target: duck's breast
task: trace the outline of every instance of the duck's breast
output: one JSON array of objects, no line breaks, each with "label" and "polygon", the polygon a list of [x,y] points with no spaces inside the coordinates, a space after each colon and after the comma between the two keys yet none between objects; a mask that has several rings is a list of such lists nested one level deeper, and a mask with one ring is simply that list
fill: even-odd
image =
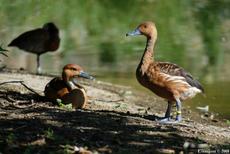
[{"label": "duck's breast", "polygon": [[47,50],[48,51],[56,51],[59,47],[60,43],[60,39],[58,35],[53,35],[55,36],[49,36],[51,37],[50,40],[49,39],[46,43],[47,48],[46,46]]},{"label": "duck's breast", "polygon": [[86,93],[84,89],[79,89],[77,88],[72,90],[62,98],[62,101],[66,104],[71,103],[73,108],[78,109],[84,108],[87,102],[87,98]]},{"label": "duck's breast", "polygon": [[151,73],[142,73],[142,72],[137,70],[136,75],[136,77],[139,83],[143,86],[147,88],[153,92],[157,95],[168,100],[174,100],[173,94],[165,85],[160,78],[155,70],[152,70]]}]

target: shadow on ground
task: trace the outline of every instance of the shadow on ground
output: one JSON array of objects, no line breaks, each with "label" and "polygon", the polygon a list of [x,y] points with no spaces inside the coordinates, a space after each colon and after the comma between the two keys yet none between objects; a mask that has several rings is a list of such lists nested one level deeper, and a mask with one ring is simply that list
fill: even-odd
[{"label": "shadow on ground", "polygon": [[[181,131],[171,125],[161,125],[153,121],[136,114],[125,113],[113,111],[95,111],[85,110],[69,111],[50,106],[45,102],[38,101],[38,104],[31,107],[21,109],[15,108],[0,108],[0,152],[5,153],[63,153],[73,150],[73,146],[86,147],[90,150],[94,150],[100,153],[153,153],[158,149],[164,148],[173,149],[177,152],[183,150],[184,141],[195,143],[204,143],[206,142],[195,138],[191,138],[179,135]],[[34,95],[30,94],[23,94],[12,92],[11,93],[7,92],[12,98],[19,100],[27,100],[34,99]],[[0,96],[1,100],[6,99],[5,94],[1,91]]]}]

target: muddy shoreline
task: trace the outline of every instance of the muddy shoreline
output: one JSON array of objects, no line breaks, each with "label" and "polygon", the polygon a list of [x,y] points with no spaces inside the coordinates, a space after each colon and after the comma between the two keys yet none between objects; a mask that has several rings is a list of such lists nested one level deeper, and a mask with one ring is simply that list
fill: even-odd
[{"label": "muddy shoreline", "polygon": [[[225,120],[218,117],[210,118],[209,115],[201,115],[200,113],[192,111],[188,108],[182,108],[184,119],[182,123],[174,125],[170,124],[160,124],[154,121],[154,117],[163,115],[167,104],[162,99],[144,94],[129,87],[116,85],[99,81],[90,81],[81,80],[80,82],[84,85],[90,98],[89,102],[85,110],[74,110],[53,106],[52,103],[46,101],[27,89],[19,83],[12,83],[0,85],[0,153],[46,153],[50,152],[57,153],[80,153],[84,152],[101,153],[172,153],[193,151],[196,153],[198,149],[230,149],[230,127]],[[53,77],[49,76],[38,76],[24,72],[10,71],[0,71],[0,82],[13,81],[23,81],[27,86],[32,88],[42,96],[45,84]]]}]

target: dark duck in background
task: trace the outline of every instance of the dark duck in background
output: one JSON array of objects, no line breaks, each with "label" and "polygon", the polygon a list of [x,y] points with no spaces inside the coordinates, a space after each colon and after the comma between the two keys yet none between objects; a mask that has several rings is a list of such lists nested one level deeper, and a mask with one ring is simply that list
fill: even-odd
[{"label": "dark duck in background", "polygon": [[23,33],[13,40],[8,46],[14,47],[18,47],[18,48],[23,50],[37,55],[37,74],[40,74],[41,72],[40,59],[40,55],[45,53],[49,51],[56,51],[59,47],[60,41],[59,34],[59,30],[55,24],[51,22],[45,24],[44,25],[42,28],[39,28],[29,31]]}]

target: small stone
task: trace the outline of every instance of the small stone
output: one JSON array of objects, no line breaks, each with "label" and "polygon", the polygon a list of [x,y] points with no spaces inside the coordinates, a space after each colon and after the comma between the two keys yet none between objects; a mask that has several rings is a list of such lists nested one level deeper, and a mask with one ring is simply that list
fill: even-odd
[{"label": "small stone", "polygon": [[85,132],[83,129],[78,130],[82,133]]},{"label": "small stone", "polygon": [[191,143],[190,146],[190,148],[194,149],[195,147],[196,149],[196,145],[193,143]]},{"label": "small stone", "polygon": [[205,119],[204,115],[199,116],[202,118],[200,119]]},{"label": "small stone", "polygon": [[92,152],[83,148],[84,147],[80,147],[74,146],[74,152],[78,154],[92,154]]},{"label": "small stone", "polygon": [[211,114],[210,117],[211,120],[214,119],[214,114]]},{"label": "small stone", "polygon": [[183,146],[184,149],[188,149],[190,144],[190,143],[186,141]]},{"label": "small stone", "polygon": [[197,148],[203,149],[204,148],[209,148],[209,145],[204,143],[205,144],[199,144],[198,143]]},{"label": "small stone", "polygon": [[175,150],[171,149],[157,149],[156,151],[160,153],[169,154],[174,154],[175,152]]},{"label": "small stone", "polygon": [[75,152],[79,152],[80,150],[80,148],[76,146],[74,146],[74,150]]},{"label": "small stone", "polygon": [[132,93],[132,91],[125,91],[125,95],[131,95]]}]

